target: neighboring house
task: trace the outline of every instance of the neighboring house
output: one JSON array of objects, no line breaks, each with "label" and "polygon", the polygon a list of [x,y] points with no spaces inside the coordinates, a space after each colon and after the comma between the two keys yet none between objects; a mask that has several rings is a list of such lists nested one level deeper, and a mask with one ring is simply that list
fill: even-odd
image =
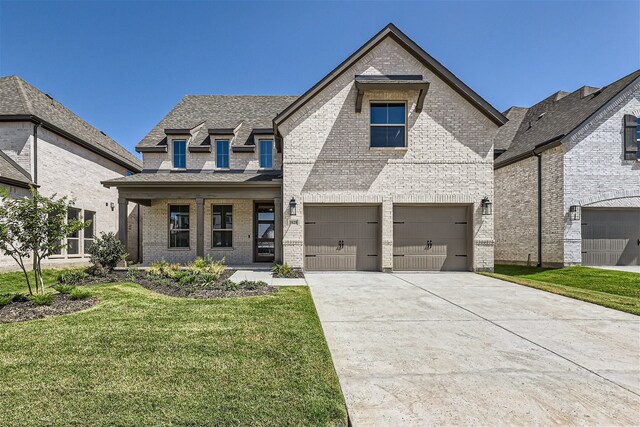
[{"label": "neighboring house", "polygon": [[506,118],[401,32],[391,23],[299,98],[272,96],[186,96],[135,148],[143,154],[144,169],[142,174],[104,181],[104,186],[118,188],[121,199],[121,239],[126,239],[127,201],[144,205],[143,263],[163,258],[173,262],[187,262],[199,256],[225,257],[232,264],[284,261],[294,267],[309,270],[492,270],[494,250],[493,219],[489,209],[493,193],[493,140]]},{"label": "neighboring house", "polygon": [[[28,196],[30,185],[36,187],[41,194],[48,196],[55,194],[75,199],[74,208],[68,212],[68,217],[92,220],[92,225],[67,239],[68,248],[46,261],[46,265],[64,265],[88,262],[86,250],[95,237],[101,232],[118,232],[118,198],[117,191],[104,188],[100,181],[124,176],[141,171],[141,162],[134,156],[113,140],[81,119],[54,99],[16,76],[0,77],[0,187],[14,197]],[[132,259],[138,258],[138,209],[132,205],[128,211],[131,240],[127,246]],[[7,269],[18,267],[10,257],[0,255],[0,268]]]},{"label": "neighboring house", "polygon": [[496,263],[508,263],[550,266],[589,265],[640,265],[640,163],[638,159],[638,118],[640,114],[640,69],[601,89],[585,86],[571,93],[558,92],[529,108],[514,107],[505,112],[510,122],[500,130],[496,139],[495,182],[495,209]]}]

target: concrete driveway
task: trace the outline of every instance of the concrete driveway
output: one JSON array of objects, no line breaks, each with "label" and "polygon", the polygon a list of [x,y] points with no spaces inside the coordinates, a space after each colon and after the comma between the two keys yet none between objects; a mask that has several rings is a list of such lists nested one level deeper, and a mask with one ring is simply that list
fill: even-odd
[{"label": "concrete driveway", "polygon": [[432,274],[334,273],[307,273],[307,278],[329,346],[354,426],[439,425],[640,425],[640,317],[533,289],[470,273]]}]

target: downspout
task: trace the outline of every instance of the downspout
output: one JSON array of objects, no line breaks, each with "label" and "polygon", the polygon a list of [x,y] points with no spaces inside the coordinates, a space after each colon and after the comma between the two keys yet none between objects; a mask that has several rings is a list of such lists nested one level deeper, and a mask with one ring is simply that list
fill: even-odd
[{"label": "downspout", "polygon": [[537,267],[542,267],[542,158],[540,153],[537,153],[534,149],[533,153],[537,158],[537,192],[538,190],[537,199],[537,228],[538,226],[537,234],[538,260]]},{"label": "downspout", "polygon": [[33,175],[32,180],[34,184],[38,185],[38,148],[37,150],[38,144],[38,129],[42,124],[34,121],[33,134],[34,139],[33,146]]}]

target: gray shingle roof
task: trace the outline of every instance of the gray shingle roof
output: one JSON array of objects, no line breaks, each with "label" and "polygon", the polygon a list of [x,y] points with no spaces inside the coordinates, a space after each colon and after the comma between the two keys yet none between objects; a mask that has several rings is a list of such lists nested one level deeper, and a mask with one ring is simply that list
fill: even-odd
[{"label": "gray shingle roof", "polygon": [[[508,163],[519,157],[531,152],[539,145],[564,136],[568,134],[580,125],[589,117],[615,97],[626,87],[640,77],[640,69],[612,83],[598,91],[583,96],[583,87],[569,94],[562,92],[556,93],[527,109],[520,109],[512,111],[514,122],[511,126],[508,124],[501,129],[495,141],[496,148],[508,147],[507,151],[498,157],[495,162],[496,166]],[[592,90],[586,90],[587,94]]]},{"label": "gray shingle roof", "polygon": [[273,118],[281,111],[298,98],[294,96],[235,96],[213,95],[187,95],[166,115],[136,147],[137,149],[165,144],[165,129],[193,129],[204,122],[204,126],[192,133],[190,145],[200,145],[210,143],[208,129],[237,129],[232,141],[232,146],[251,146],[255,143],[251,137],[253,129],[264,129],[271,128]]},{"label": "gray shingle roof", "polygon": [[142,173],[120,178],[104,181],[101,183],[109,188],[115,186],[120,187],[129,185],[133,186],[158,185],[196,185],[239,184],[264,183],[279,182],[282,177],[281,171],[259,172],[225,171],[223,172],[217,171],[215,172],[188,172],[166,173]]},{"label": "gray shingle roof", "polygon": [[525,116],[528,109],[514,106],[503,113],[509,120],[506,124],[500,127],[496,136],[494,143],[494,150],[507,150],[512,142]]},{"label": "gray shingle roof", "polygon": [[33,86],[17,76],[0,77],[0,116],[34,116],[80,140],[100,153],[111,157],[134,172],[140,171],[142,167],[141,161],[118,143],[92,126],[61,104]]},{"label": "gray shingle roof", "polygon": [[33,184],[29,173],[26,171],[0,150],[0,182],[8,182],[20,186],[27,187]]}]

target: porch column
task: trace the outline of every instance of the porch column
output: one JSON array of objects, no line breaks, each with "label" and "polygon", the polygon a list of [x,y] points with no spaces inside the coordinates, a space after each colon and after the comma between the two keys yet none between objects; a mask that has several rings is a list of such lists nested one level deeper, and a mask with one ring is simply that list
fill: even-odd
[{"label": "porch column", "polygon": [[204,257],[204,198],[196,198],[196,239],[197,237],[196,246],[196,255],[199,257]]},{"label": "porch column", "polygon": [[128,247],[128,200],[125,198],[119,198],[118,201],[119,208],[118,217],[118,237],[122,244],[126,247]]},{"label": "porch column", "polygon": [[282,198],[274,198],[275,218],[275,262],[282,263],[282,233],[284,225],[283,222],[283,213]]}]

